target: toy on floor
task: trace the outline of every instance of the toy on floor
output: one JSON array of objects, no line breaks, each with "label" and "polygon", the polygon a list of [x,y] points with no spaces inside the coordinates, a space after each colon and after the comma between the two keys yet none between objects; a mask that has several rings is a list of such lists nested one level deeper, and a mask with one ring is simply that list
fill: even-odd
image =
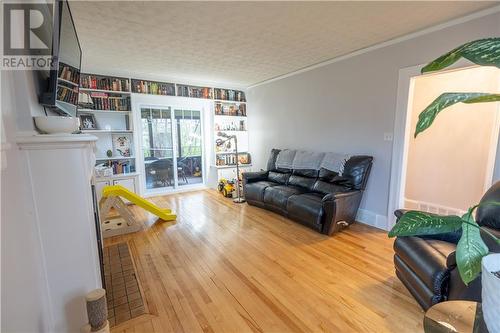
[{"label": "toy on floor", "polygon": [[235,190],[234,181],[230,181],[224,178],[221,178],[219,181],[218,188],[219,192],[221,192],[222,193],[224,197],[231,198],[233,197],[233,191]]},{"label": "toy on floor", "polygon": [[[140,224],[135,220],[134,216],[123,199],[125,199],[150,212],[165,221],[172,221],[176,219],[176,215],[169,209],[161,208],[130,191],[121,185],[105,186],[102,192],[102,198],[100,202],[100,219],[103,226],[103,237],[109,237],[137,231],[140,229]],[[119,216],[107,217],[112,207],[118,212]]]}]

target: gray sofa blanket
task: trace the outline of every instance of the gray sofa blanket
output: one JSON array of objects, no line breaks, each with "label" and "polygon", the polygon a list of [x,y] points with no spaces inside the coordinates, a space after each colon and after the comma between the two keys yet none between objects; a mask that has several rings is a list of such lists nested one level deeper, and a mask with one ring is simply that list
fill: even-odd
[{"label": "gray sofa blanket", "polygon": [[302,169],[317,170],[324,168],[338,173],[341,175],[344,169],[345,164],[350,157],[350,155],[341,153],[327,153],[308,151],[285,149],[280,151],[276,159],[276,167],[290,169]]}]

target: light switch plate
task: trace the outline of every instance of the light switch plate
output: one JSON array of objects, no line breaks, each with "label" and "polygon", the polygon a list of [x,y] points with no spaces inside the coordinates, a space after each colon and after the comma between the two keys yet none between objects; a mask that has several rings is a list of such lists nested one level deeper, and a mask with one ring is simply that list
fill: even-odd
[{"label": "light switch plate", "polygon": [[384,134],[384,141],[393,141],[393,133],[387,132],[385,133]]}]

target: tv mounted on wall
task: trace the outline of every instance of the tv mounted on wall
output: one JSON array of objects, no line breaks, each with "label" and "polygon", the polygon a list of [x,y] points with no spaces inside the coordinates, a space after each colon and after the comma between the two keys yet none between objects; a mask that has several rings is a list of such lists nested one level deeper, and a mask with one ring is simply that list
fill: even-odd
[{"label": "tv mounted on wall", "polygon": [[68,1],[64,0],[55,0],[54,7],[52,45],[52,54],[53,64],[51,69],[44,76],[43,80],[46,80],[45,87],[39,99],[41,104],[62,115],[76,116],[78,101],[81,60],[82,53],[71,12]]}]

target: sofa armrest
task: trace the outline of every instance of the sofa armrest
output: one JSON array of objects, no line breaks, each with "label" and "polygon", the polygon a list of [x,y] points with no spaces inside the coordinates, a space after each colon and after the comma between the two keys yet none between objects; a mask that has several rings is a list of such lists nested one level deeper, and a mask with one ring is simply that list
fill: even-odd
[{"label": "sofa armrest", "polygon": [[394,211],[394,215],[396,216],[397,220],[398,221],[405,213],[409,211],[410,210],[404,209],[398,209]]},{"label": "sofa armrest", "polygon": [[243,180],[243,184],[244,184],[261,181],[269,179],[268,178],[268,171],[261,171],[257,172],[244,172],[242,175]]},{"label": "sofa armrest", "polygon": [[331,193],[324,196],[322,200],[323,208],[325,212],[324,222],[322,230],[322,233],[330,235],[355,222],[355,218],[360,204],[363,192],[359,190],[354,191],[337,193]]},{"label": "sofa armrest", "polygon": [[456,251],[454,251],[450,253],[446,259],[446,264],[448,269],[455,269],[453,268],[457,267],[456,256]]}]

